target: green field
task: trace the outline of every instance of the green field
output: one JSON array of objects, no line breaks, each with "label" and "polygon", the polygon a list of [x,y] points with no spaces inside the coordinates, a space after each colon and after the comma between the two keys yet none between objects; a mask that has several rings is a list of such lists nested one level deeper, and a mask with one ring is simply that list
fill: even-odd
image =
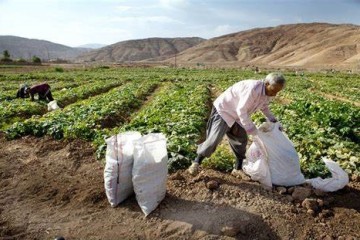
[{"label": "green field", "polygon": [[[0,73],[0,129],[5,132],[8,139],[12,139],[27,135],[41,136],[50,135],[57,139],[65,138],[69,139],[80,138],[92,142],[97,151],[99,160],[104,160],[105,138],[117,133],[130,130],[136,130],[143,133],[156,132],[163,132],[168,137],[169,166],[170,170],[187,167],[195,156],[196,144],[203,140],[207,119],[211,109],[211,103],[218,94],[236,82],[245,79],[262,79],[268,72],[257,74],[251,71],[232,69],[184,69],[162,68],[100,68],[58,71],[51,69],[28,73]],[[307,177],[324,176],[329,174],[320,160],[324,155],[338,162],[349,174],[360,175],[360,76],[355,74],[335,73],[307,73],[300,75],[290,72],[283,72],[288,82],[285,89],[274,100],[271,109],[282,123],[286,132],[295,145],[300,157],[302,170]],[[48,113],[46,103],[14,98],[18,87],[23,83],[34,84],[48,81],[52,88],[53,95],[63,110]],[[214,155],[203,165],[225,171],[230,170],[234,160],[229,148],[220,147]],[[265,120],[261,114],[254,114],[253,119],[258,124]]]}]

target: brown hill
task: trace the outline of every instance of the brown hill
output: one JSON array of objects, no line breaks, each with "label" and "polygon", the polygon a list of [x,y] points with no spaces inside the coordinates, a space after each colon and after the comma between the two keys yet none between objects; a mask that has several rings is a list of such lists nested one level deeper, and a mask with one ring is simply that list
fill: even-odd
[{"label": "brown hill", "polygon": [[97,50],[92,51],[88,53],[82,55],[77,58],[78,61],[93,61],[116,62],[127,62],[149,60],[160,60],[165,59],[175,54],[185,50],[198,44],[206,40],[196,37],[190,38],[152,38],[137,40],[132,40],[120,42],[113,44]]},{"label": "brown hill", "polygon": [[278,67],[335,67],[339,66],[352,67],[359,67],[360,53],[360,26],[344,24],[340,25],[321,23],[312,23],[308,24],[294,24],[275,27],[256,29],[225,35],[208,40],[179,54],[177,57],[178,62],[187,63],[215,63],[220,65],[227,63],[260,65]]},{"label": "brown hill", "polygon": [[38,56],[43,60],[59,59],[72,60],[81,53],[89,51],[89,49],[83,48],[74,48],[67,46],[43,40],[31,39],[14,36],[0,36],[0,51],[1,53],[6,50],[10,53],[10,57],[13,59],[17,59],[21,58],[26,59],[30,59],[34,56]]}]

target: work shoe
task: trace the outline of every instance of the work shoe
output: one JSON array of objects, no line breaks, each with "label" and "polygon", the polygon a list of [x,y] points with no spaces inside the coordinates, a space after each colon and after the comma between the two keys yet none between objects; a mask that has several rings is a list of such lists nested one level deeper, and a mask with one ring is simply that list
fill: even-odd
[{"label": "work shoe", "polygon": [[199,163],[193,162],[189,168],[188,167],[188,172],[192,175],[194,176],[198,174],[199,170]]},{"label": "work shoe", "polygon": [[245,181],[249,181],[252,179],[241,170],[233,169],[231,173],[231,175],[232,175]]}]

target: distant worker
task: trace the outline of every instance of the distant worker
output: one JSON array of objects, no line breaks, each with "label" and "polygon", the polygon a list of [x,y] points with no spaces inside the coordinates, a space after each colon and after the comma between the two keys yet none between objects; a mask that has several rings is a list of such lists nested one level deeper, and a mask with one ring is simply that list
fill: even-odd
[{"label": "distant worker", "polygon": [[18,89],[16,97],[19,98],[28,98],[29,96],[29,94],[26,94],[26,89],[30,88],[29,87],[27,84],[23,84],[19,86],[21,87]]},{"label": "distant worker", "polygon": [[50,84],[44,83],[37,85],[30,87],[32,88],[27,88],[25,93],[28,94],[30,94],[31,100],[32,101],[34,101],[34,95],[37,94],[38,94],[38,99],[41,100],[49,101],[49,102],[54,100],[52,96],[51,89],[49,85]]},{"label": "distant worker", "polygon": [[225,134],[227,135],[230,145],[235,155],[236,160],[232,174],[245,180],[251,179],[241,170],[245,157],[248,135],[256,136],[258,131],[255,125],[251,119],[251,115],[259,109],[267,117],[268,121],[277,122],[277,120],[269,109],[269,104],[272,98],[285,87],[285,79],[280,73],[269,73],[264,80],[244,80],[234,84],[224,92],[214,101],[212,111],[208,121],[206,132],[206,139],[202,144],[198,145],[197,152],[197,156],[188,170],[190,174],[195,175],[198,173],[200,164],[205,157],[210,157],[222,140]]}]

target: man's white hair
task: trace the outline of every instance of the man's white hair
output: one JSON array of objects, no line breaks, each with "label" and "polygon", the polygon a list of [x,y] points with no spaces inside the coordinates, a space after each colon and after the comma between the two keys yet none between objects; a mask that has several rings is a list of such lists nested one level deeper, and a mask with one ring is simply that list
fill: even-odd
[{"label": "man's white hair", "polygon": [[264,81],[265,83],[269,83],[271,85],[283,85],[285,84],[285,80],[284,76],[280,73],[271,73],[267,75]]}]

